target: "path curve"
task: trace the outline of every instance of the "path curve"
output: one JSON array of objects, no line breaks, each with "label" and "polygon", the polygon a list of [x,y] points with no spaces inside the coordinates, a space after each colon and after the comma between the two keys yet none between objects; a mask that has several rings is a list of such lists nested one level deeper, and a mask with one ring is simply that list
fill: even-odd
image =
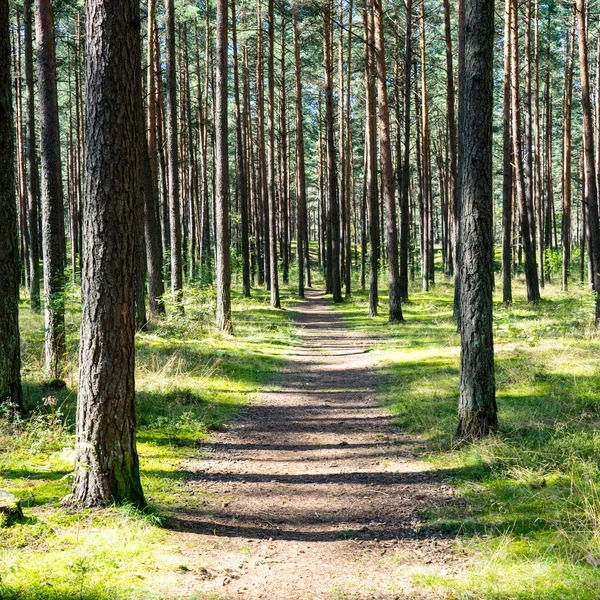
[{"label": "path curve", "polygon": [[450,493],[437,474],[418,459],[419,441],[398,434],[389,415],[375,402],[374,387],[381,383],[377,352],[368,351],[376,341],[342,326],[341,317],[329,308],[329,301],[321,292],[308,290],[307,299],[297,305],[294,321],[300,329],[300,343],[290,349],[289,362],[272,388],[239,419],[213,438],[206,457],[186,466],[194,475],[188,485],[204,500],[177,517],[180,540],[194,573],[190,586],[197,598],[263,598],[274,600],[353,598],[376,599],[437,597],[412,585],[413,574],[427,572],[446,573],[458,567],[448,539],[422,530],[418,515],[424,508],[451,501]]}]

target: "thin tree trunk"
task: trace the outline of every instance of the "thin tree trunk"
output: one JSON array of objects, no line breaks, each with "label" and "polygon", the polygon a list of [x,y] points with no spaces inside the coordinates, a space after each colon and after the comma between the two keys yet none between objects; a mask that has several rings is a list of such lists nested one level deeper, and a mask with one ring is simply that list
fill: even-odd
[{"label": "thin tree trunk", "polygon": [[230,226],[229,221],[229,173],[228,150],[228,69],[227,59],[228,39],[228,0],[218,0],[216,16],[216,67],[215,110],[215,161],[216,175],[215,184],[217,233],[216,237],[217,259],[216,271],[217,289],[217,300],[216,323],[218,330],[232,332],[231,305]]},{"label": "thin tree trunk", "polygon": [[575,44],[574,38],[575,14],[573,11],[573,22],[570,29],[567,33],[567,57],[564,80],[563,115],[563,146],[562,169],[562,194],[563,198],[562,233],[562,288],[564,292],[568,289],[568,281],[570,274],[571,250],[571,176],[572,102],[573,73]]},{"label": "thin tree trunk", "polygon": [[300,297],[304,297],[305,274],[304,263],[304,236],[306,212],[306,177],[304,147],[304,134],[303,117],[302,94],[300,48],[300,40],[298,24],[298,6],[294,3],[293,13],[294,48],[295,66],[296,112],[296,153],[297,157],[296,184],[297,226],[296,240],[298,267],[298,288]]},{"label": "thin tree trunk", "polygon": [[237,37],[236,0],[231,0],[232,22],[233,61],[234,71],[234,92],[236,111],[236,147],[237,169],[237,186],[240,202],[241,224],[241,251],[242,265],[243,297],[250,297],[250,290],[251,286],[250,277],[249,221],[247,176],[246,165],[246,144],[244,123],[245,119],[245,110],[242,110],[240,94]]},{"label": "thin tree trunk", "polygon": [[32,0],[25,0],[24,7],[24,52],[26,85],[28,94],[27,117],[27,131],[28,187],[28,222],[30,246],[30,308],[35,311],[40,311],[40,264],[39,229],[39,216],[38,203],[40,186],[36,152],[35,107],[32,39],[32,12],[31,8]]},{"label": "thin tree trunk", "polygon": [[395,197],[394,173],[392,157],[389,111],[387,92],[386,67],[383,31],[383,9],[381,0],[373,0],[373,23],[379,109],[378,113],[379,125],[379,144],[382,173],[382,181],[386,218],[386,242],[388,273],[389,299],[389,323],[397,323],[403,321],[399,280],[398,259],[398,242]]},{"label": "thin tree trunk", "polygon": [[371,46],[373,34],[370,14],[373,12],[368,10],[366,0],[363,0],[365,51],[365,65],[367,128],[366,144],[368,145],[368,201],[369,237],[370,241],[369,254],[369,317],[377,316],[378,300],[378,271],[379,237],[378,227],[379,223],[378,208],[377,155],[376,108],[375,86],[376,68],[373,59],[373,51]]},{"label": "thin tree trunk", "polygon": [[42,198],[42,226],[44,273],[45,337],[45,362],[47,374],[58,380],[62,372],[64,356],[66,351],[64,309],[64,271],[66,259],[63,196],[61,172],[60,137],[57,90],[54,21],[51,0],[36,0],[36,33],[41,144]]},{"label": "thin tree trunk", "polygon": [[503,218],[502,222],[503,228],[503,244],[502,261],[503,283],[503,303],[508,306],[512,303],[512,218],[513,208],[512,204],[513,184],[513,160],[511,130],[511,76],[512,59],[511,54],[512,50],[511,43],[511,0],[505,0],[504,51],[503,107]]},{"label": "thin tree trunk", "polygon": [[332,278],[331,279],[331,291],[334,302],[342,302],[340,263],[340,233],[339,200],[337,191],[336,163],[334,133],[333,104],[333,60],[332,31],[331,27],[332,19],[330,0],[325,0],[322,13],[323,19],[323,43],[325,78],[325,92],[326,108],[325,112],[327,153],[328,211],[328,228],[331,232],[331,254],[330,261]]}]

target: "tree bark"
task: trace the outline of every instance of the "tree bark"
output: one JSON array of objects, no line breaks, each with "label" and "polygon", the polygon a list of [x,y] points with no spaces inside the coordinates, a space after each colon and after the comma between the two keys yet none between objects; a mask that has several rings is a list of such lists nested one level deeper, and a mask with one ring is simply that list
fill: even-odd
[{"label": "tree bark", "polygon": [[503,301],[506,306],[512,304],[512,214],[513,210],[512,203],[513,186],[512,167],[513,162],[511,128],[511,69],[512,63],[510,34],[512,25],[511,20],[512,13],[511,8],[511,0],[505,0],[504,51],[503,103],[503,210],[502,214],[503,236],[502,266],[503,278]]},{"label": "tree bark", "polygon": [[175,29],[174,0],[166,0],[165,5],[166,49],[166,89],[167,123],[166,132],[168,152],[168,193],[170,232],[170,244],[171,284],[173,300],[178,311],[183,313],[183,276],[180,205],[180,185],[178,163],[177,99]]},{"label": "tree bark", "polygon": [[227,58],[228,40],[228,0],[218,0],[216,18],[216,67],[215,112],[215,159],[216,177],[215,182],[217,234],[216,242],[217,246],[217,263],[216,267],[217,291],[217,306],[216,325],[221,331],[232,332],[231,303],[231,275],[230,252],[229,207],[229,173],[228,150],[228,69]]},{"label": "tree bark", "polygon": [[300,45],[298,22],[298,6],[294,3],[293,14],[295,71],[296,105],[296,153],[297,157],[296,180],[297,227],[296,240],[298,267],[298,288],[300,297],[304,297],[305,276],[304,257],[304,236],[306,213],[306,174],[304,148],[304,135],[301,76]]},{"label": "tree bark", "polygon": [[379,124],[379,144],[382,175],[382,181],[386,218],[386,241],[389,296],[389,323],[397,323],[403,321],[401,301],[398,260],[398,243],[393,162],[392,157],[389,111],[387,92],[386,67],[384,41],[383,14],[383,8],[381,0],[373,0],[373,12],[374,38],[379,110],[378,114]]},{"label": "tree bark", "polygon": [[459,134],[462,138],[461,225],[461,307],[460,330],[461,336],[460,391],[457,438],[462,440],[482,437],[497,429],[492,320],[493,316],[492,287],[493,271],[493,226],[492,144],[494,0],[463,0],[465,4],[464,41],[465,76],[463,93],[464,115]]},{"label": "tree bark", "polygon": [[82,314],[76,446],[76,463],[71,503],[81,507],[101,506],[127,502],[143,508],[145,502],[140,480],[139,463],[136,447],[134,320],[134,221],[135,207],[140,190],[139,127],[134,115],[142,110],[138,96],[140,81],[141,59],[139,29],[131,25],[139,23],[139,2],[135,0],[87,0],[86,89],[87,102],[86,145],[86,195],[84,205],[84,245],[82,279]]},{"label": "tree bark", "polygon": [[13,134],[13,116],[11,86],[11,48],[9,30],[9,11],[8,0],[0,0],[0,240],[0,282],[2,282],[2,294],[0,294],[0,406],[10,402],[17,410],[23,411],[23,402],[20,372],[20,342],[18,320],[19,290],[19,260],[18,219],[15,190],[14,169],[15,152]]},{"label": "tree bark", "polygon": [[27,117],[27,153],[29,178],[27,182],[28,198],[28,220],[30,247],[30,305],[32,310],[39,311],[41,306],[40,301],[40,266],[39,229],[39,212],[38,207],[40,186],[36,152],[35,107],[33,60],[32,33],[32,0],[25,0],[24,7],[24,52],[26,85],[28,94]]},{"label": "tree bark", "polygon": [[41,143],[42,199],[42,228],[44,271],[45,339],[45,362],[47,374],[56,379],[60,377],[66,349],[64,311],[64,271],[66,259],[66,251],[60,146],[60,138],[56,73],[54,19],[51,0],[36,0],[36,33]]},{"label": "tree bark", "polygon": [[582,102],[583,124],[584,176],[584,188],[583,201],[585,205],[587,221],[586,234],[590,269],[592,274],[592,283],[596,298],[595,316],[596,322],[600,321],[600,230],[596,181],[593,125],[590,96],[586,17],[584,0],[576,0],[575,5],[577,14],[579,55]]}]

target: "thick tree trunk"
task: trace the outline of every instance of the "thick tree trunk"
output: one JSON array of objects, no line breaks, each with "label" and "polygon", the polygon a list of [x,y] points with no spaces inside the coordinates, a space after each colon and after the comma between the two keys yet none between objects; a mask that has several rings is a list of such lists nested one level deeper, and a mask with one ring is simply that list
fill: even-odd
[{"label": "thick tree trunk", "polygon": [[11,91],[11,49],[9,31],[9,11],[8,0],[0,0],[0,240],[0,282],[2,282],[2,294],[0,294],[0,406],[9,403],[19,410],[23,410],[23,403],[20,373],[20,342],[18,320],[19,290],[19,254],[17,206],[15,200],[13,118]]},{"label": "thick tree trunk", "polygon": [[395,197],[394,174],[392,156],[389,111],[387,92],[386,67],[383,31],[383,9],[381,0],[373,0],[373,14],[374,36],[379,109],[378,113],[379,125],[379,142],[382,173],[382,181],[386,218],[386,241],[389,295],[389,323],[395,323],[403,321],[398,264],[398,242]]},{"label": "thick tree trunk", "polygon": [[180,205],[180,184],[178,164],[177,98],[175,31],[174,0],[165,0],[166,55],[166,88],[167,122],[166,133],[168,152],[168,193],[170,232],[170,244],[171,284],[173,300],[179,312],[183,312],[183,276]]},{"label": "thick tree trunk", "polygon": [[38,207],[40,186],[36,152],[35,107],[32,36],[32,0],[25,0],[24,7],[24,47],[25,75],[28,99],[27,112],[27,140],[28,178],[28,222],[30,246],[30,305],[32,310],[40,311],[40,258],[39,235],[39,212]]},{"label": "thick tree trunk", "polygon": [[[352,264],[351,223],[351,198],[353,194],[352,144],[351,125],[351,86],[352,64],[353,8],[353,0],[350,0],[348,9],[349,13],[348,20],[347,63],[346,94],[346,110],[345,131],[346,135],[345,144],[345,191],[346,215],[344,236],[345,238],[345,270],[344,274],[345,284],[345,296],[350,298],[351,292],[351,286],[352,274],[351,270]],[[356,214],[355,216],[355,227],[356,225]]]},{"label": "thick tree trunk", "polygon": [[460,385],[457,438],[461,440],[481,437],[495,430],[498,424],[495,391],[493,338],[492,322],[493,318],[492,284],[493,272],[493,226],[492,145],[494,0],[464,0],[465,4],[465,35],[464,39],[465,85],[463,90],[464,116],[459,134],[462,138],[461,223],[461,313],[460,326],[461,340]]},{"label": "thick tree trunk", "polygon": [[54,378],[59,378],[62,371],[62,364],[66,350],[64,311],[64,271],[66,259],[66,251],[60,146],[60,137],[57,93],[54,19],[51,0],[36,0],[36,35],[41,143],[42,199],[42,226],[44,273],[45,337],[45,363],[47,373]]},{"label": "thick tree trunk", "polygon": [[228,0],[218,0],[217,4],[216,25],[216,68],[215,123],[215,158],[216,178],[215,182],[217,234],[216,240],[217,252],[216,276],[217,282],[217,304],[216,325],[221,331],[232,332],[231,305],[231,277],[229,211],[229,184],[228,139],[228,67],[227,60],[228,38]]},{"label": "thick tree trunk", "polygon": [[131,24],[139,22],[139,2],[135,0],[87,0],[86,88],[87,102],[86,145],[86,196],[84,204],[84,245],[82,279],[82,314],[76,448],[76,462],[72,499],[74,505],[83,507],[100,506],[126,502],[142,508],[145,502],[141,485],[136,444],[134,322],[134,221],[135,207],[140,190],[139,126],[133,115],[142,111],[140,89],[141,56],[139,30]]}]

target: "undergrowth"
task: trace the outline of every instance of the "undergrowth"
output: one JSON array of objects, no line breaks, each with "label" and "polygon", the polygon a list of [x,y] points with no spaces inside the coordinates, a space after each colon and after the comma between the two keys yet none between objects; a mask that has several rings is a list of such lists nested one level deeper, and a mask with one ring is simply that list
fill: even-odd
[{"label": "undergrowth", "polygon": [[428,441],[428,459],[455,491],[456,501],[422,515],[427,528],[456,539],[457,550],[470,556],[470,567],[460,574],[442,576],[426,571],[415,578],[418,583],[435,588],[442,597],[501,599],[598,599],[600,592],[600,335],[593,323],[593,298],[587,290],[575,285],[565,294],[555,285],[547,285],[542,291],[543,300],[536,306],[527,305],[523,282],[516,283],[514,304],[506,309],[501,303],[501,281],[496,287],[494,310],[496,383],[500,425],[498,434],[477,443],[456,447],[454,443],[459,386],[459,338],[452,314],[454,289],[446,280],[425,293],[412,288],[409,302],[403,306],[405,324],[387,325],[387,297],[382,289],[379,317],[367,319],[367,293],[356,291],[351,300],[338,307],[349,326],[361,329],[377,339],[376,350],[381,354],[387,376],[379,395],[403,431],[420,435]]},{"label": "undergrowth", "polygon": [[190,572],[169,533],[171,516],[178,510],[201,502],[203,489],[195,485],[195,497],[184,484],[193,475],[185,470],[185,460],[198,455],[211,433],[235,416],[285,363],[285,350],[295,339],[288,308],[294,297],[289,290],[281,290],[283,311],[270,311],[268,294],[254,289],[252,299],[243,299],[236,290],[233,299],[234,336],[222,334],[213,328],[215,300],[214,290],[186,289],[185,316],[179,316],[169,309],[167,318],[150,322],[148,332],[136,334],[136,377],[139,449],[143,486],[150,508],[142,513],[129,506],[73,512],[61,506],[61,501],[70,491],[73,460],[79,317],[78,288],[71,288],[66,300],[66,328],[69,351],[64,376],[66,387],[49,384],[43,373],[43,315],[30,312],[24,299],[20,307],[24,390],[26,414],[22,416],[6,405],[0,411],[0,487],[20,497],[26,518],[23,523],[0,528],[0,599],[5,600],[64,600],[72,598],[92,600],[157,599],[180,597],[174,590],[183,589]]}]

